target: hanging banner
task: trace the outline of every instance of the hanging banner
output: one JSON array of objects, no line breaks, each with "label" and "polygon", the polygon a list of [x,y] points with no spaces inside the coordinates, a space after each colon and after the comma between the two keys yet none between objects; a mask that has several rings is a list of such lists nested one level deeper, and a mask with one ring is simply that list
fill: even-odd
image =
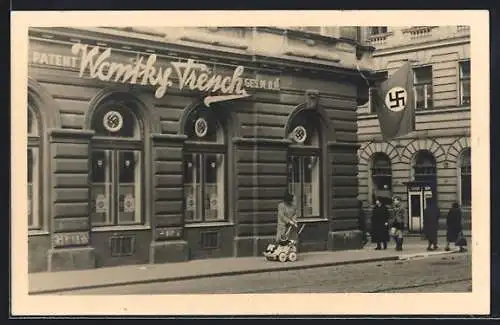
[{"label": "hanging banner", "polygon": [[243,77],[245,71],[243,66],[237,66],[231,75],[216,74],[208,65],[189,59],[183,62],[170,62],[164,66],[157,65],[158,56],[154,53],[148,56],[138,55],[133,63],[120,62],[112,59],[112,48],[105,48],[78,43],[71,46],[71,55],[63,55],[33,51],[31,60],[33,64],[55,66],[79,70],[79,77],[119,83],[147,85],[155,87],[155,98],[162,98],[170,87],[174,87],[174,79],[178,81],[176,86],[179,90],[188,89],[192,91],[198,91],[210,94],[203,100],[207,107],[213,103],[252,96],[247,90],[252,89],[261,89],[271,91],[280,91],[280,78],[266,79],[255,79]]}]

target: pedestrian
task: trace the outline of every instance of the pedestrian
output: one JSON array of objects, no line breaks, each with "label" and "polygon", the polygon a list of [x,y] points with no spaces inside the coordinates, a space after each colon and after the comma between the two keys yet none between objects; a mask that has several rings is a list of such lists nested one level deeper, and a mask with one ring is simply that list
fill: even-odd
[{"label": "pedestrian", "polygon": [[467,244],[464,235],[463,237],[462,220],[462,213],[459,207],[458,203],[454,202],[447,215],[446,223],[447,227],[447,242],[445,250],[448,251],[450,250],[450,244],[452,241],[455,245],[459,247],[461,252],[467,250],[463,247]]},{"label": "pedestrian", "polygon": [[358,225],[359,229],[362,233],[362,244],[363,248],[365,246],[367,242],[366,223],[366,216],[363,207],[363,202],[360,200],[358,200]]},{"label": "pedestrian", "polygon": [[382,199],[379,197],[377,197],[373,210],[371,218],[371,228],[372,242],[377,244],[375,250],[381,250],[381,244],[383,245],[383,249],[387,249],[387,243],[389,240],[388,225],[389,213],[387,207],[382,203]]},{"label": "pedestrian", "polygon": [[396,243],[396,251],[403,251],[403,243],[404,239],[403,237],[404,223],[406,219],[406,211],[401,205],[401,199],[398,195],[393,198],[392,214],[391,215],[390,224],[394,231],[391,233]]},{"label": "pedestrian", "polygon": [[289,226],[297,227],[297,218],[296,214],[297,212],[296,207],[294,203],[294,195],[289,192],[290,191],[285,191],[283,201],[278,204],[277,228],[276,235],[276,242],[278,243],[281,241],[286,239],[286,233]]},{"label": "pedestrian", "polygon": [[428,242],[427,250],[430,251],[438,249],[437,243],[438,237],[437,232],[438,234],[439,218],[439,210],[434,200],[431,200],[428,206],[425,208],[423,222],[424,220],[423,230]]}]

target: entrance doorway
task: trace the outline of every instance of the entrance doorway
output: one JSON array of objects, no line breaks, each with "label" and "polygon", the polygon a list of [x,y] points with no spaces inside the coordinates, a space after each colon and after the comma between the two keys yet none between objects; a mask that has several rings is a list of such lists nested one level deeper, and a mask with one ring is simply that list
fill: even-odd
[{"label": "entrance doorway", "polygon": [[413,232],[418,233],[422,232],[423,228],[423,216],[425,208],[428,206],[433,198],[433,194],[431,186],[423,184],[408,184],[408,205],[409,213],[408,228],[409,232]]}]

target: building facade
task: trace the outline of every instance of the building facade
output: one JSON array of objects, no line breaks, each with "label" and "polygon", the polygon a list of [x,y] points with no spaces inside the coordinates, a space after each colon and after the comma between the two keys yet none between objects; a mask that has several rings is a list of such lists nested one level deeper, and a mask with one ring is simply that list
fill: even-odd
[{"label": "building facade", "polygon": [[365,84],[358,71],[367,69],[373,47],[359,44],[357,30],[332,28],[329,35],[288,28],[260,27],[256,28],[30,28],[29,35],[28,127],[28,242],[30,272],[62,270],[131,264],[174,262],[200,258],[260,255],[275,234],[277,207],[286,189],[294,191],[301,221],[307,224],[301,236],[299,251],[358,248],[361,242],[357,221],[358,181],[357,177],[358,149],[357,120],[358,94]]},{"label": "building facade", "polygon": [[383,141],[375,110],[370,101],[358,108],[359,168],[359,195],[367,210],[371,210],[375,195],[400,195],[409,213],[407,225],[409,231],[418,233],[422,231],[422,212],[429,200],[436,200],[441,213],[440,222],[441,228],[445,227],[446,214],[453,202],[459,203],[465,215],[464,226],[470,229],[471,215],[471,158],[470,125],[471,116],[470,105],[470,41],[469,28],[465,26],[433,26],[387,27],[368,27],[363,36],[365,41],[376,48],[373,53],[372,66],[375,72],[386,73],[389,78],[406,60],[412,61],[416,114],[416,131],[391,141]]}]

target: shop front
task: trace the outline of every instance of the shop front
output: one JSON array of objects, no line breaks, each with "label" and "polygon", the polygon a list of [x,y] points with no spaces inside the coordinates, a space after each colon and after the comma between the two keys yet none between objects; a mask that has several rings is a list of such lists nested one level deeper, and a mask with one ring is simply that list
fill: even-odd
[{"label": "shop front", "polygon": [[350,69],[326,69],[295,62],[215,51],[135,40],[127,36],[110,38],[95,32],[52,28],[31,30],[29,50],[28,121],[29,267],[31,272],[136,264],[176,262],[190,259],[260,255],[275,234],[277,206],[287,189],[295,194],[300,220],[306,224],[299,246],[300,251],[355,248],[360,245],[361,239],[357,230],[357,188],[356,101],[358,74]]}]

